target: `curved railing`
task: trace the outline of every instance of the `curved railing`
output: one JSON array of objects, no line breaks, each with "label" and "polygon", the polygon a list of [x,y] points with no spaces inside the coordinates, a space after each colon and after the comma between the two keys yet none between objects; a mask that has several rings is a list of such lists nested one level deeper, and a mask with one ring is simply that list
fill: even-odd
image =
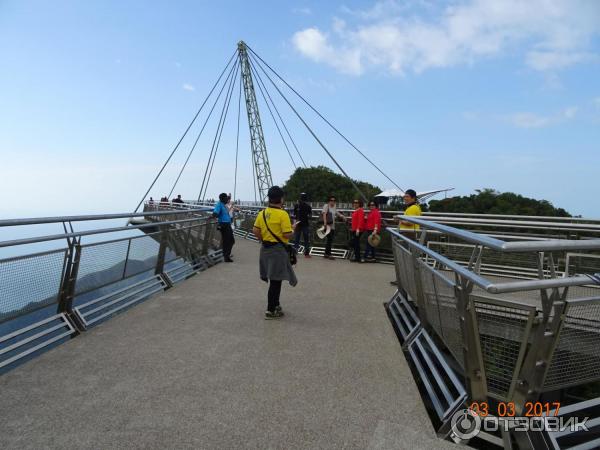
[{"label": "curved railing", "polygon": [[[129,213],[0,220],[0,230],[18,229],[21,236],[27,226],[63,226],[63,233],[0,241],[0,371],[7,370],[17,363],[74,335],[157,292],[163,290],[220,260],[219,242],[214,240],[216,224],[207,208],[198,207],[179,211],[172,210]],[[135,221],[135,224],[124,225],[124,221]]]},{"label": "curved railing", "polygon": [[[600,239],[576,240],[540,240],[508,242],[420,218],[402,216],[401,220],[421,226],[419,232],[406,234],[394,228],[387,228],[393,242],[398,295],[390,305],[392,314],[403,328],[404,345],[409,346],[419,326],[441,342],[463,376],[469,401],[487,402],[491,398],[497,401],[513,402],[520,413],[527,401],[537,401],[543,393],[600,380],[600,278],[591,273],[571,273],[557,270],[558,261],[576,257],[593,259],[597,268]],[[487,258],[495,261],[506,256],[522,258],[537,266],[537,274],[526,279],[507,270],[503,275],[481,273]],[[429,240],[428,236],[432,231],[453,239],[452,245]],[[444,246],[462,245],[464,258],[456,259]],[[415,308],[415,321],[410,319],[399,303],[406,301]]]}]

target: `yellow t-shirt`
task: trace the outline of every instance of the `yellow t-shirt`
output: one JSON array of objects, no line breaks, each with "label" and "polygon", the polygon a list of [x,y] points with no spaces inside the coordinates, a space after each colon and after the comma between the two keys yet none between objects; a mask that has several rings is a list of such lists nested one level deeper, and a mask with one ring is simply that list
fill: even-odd
[{"label": "yellow t-shirt", "polygon": [[[416,203],[411,205],[404,211],[404,215],[411,216],[420,216],[422,215],[422,211],[420,206]],[[401,222],[399,226],[400,230],[413,230],[415,231],[420,229],[420,226],[417,224],[406,225],[402,223]]]},{"label": "yellow t-shirt", "polygon": [[[271,232],[281,239],[281,242],[288,243],[288,239],[283,236],[284,233],[289,233],[293,231],[289,215],[285,210],[277,208],[272,208],[268,207],[265,211],[267,222]],[[261,210],[255,221],[254,227],[261,229],[262,240],[266,242],[278,242],[276,238],[271,234],[265,225],[263,213]]]}]

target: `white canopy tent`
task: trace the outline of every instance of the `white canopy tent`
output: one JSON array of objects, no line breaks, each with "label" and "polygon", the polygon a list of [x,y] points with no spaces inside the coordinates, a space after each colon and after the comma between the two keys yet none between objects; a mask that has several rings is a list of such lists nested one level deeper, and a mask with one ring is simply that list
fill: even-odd
[{"label": "white canopy tent", "polygon": [[[445,188],[441,189],[417,192],[417,197],[420,201],[424,201],[430,198],[439,193],[443,192],[447,192],[452,190],[455,188]],[[405,192],[399,189],[390,189],[383,191],[374,197],[396,198],[404,196]]]}]

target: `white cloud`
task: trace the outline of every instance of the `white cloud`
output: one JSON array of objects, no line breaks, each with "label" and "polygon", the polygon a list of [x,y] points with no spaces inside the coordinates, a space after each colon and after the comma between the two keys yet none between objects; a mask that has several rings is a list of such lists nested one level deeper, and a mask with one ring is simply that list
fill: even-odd
[{"label": "white cloud", "polygon": [[566,108],[560,112],[552,115],[541,115],[529,112],[519,112],[511,114],[505,118],[513,125],[520,128],[541,128],[571,120],[575,117],[578,111],[577,107],[572,106]]},{"label": "white cloud", "polygon": [[460,0],[441,10],[436,10],[427,2],[412,3],[391,0],[377,1],[369,11],[345,10],[352,25],[335,17],[330,31],[323,31],[314,27],[295,32],[292,41],[297,50],[310,59],[327,64],[342,72],[359,75],[371,67],[382,67],[393,73],[418,72],[431,68],[453,66],[512,52],[522,52],[527,67],[542,71],[559,69],[598,58],[591,52],[591,40],[600,34],[600,0]]},{"label": "white cloud", "polygon": [[195,87],[192,85],[188,83],[184,83],[182,87],[184,90],[189,91],[195,91]]}]

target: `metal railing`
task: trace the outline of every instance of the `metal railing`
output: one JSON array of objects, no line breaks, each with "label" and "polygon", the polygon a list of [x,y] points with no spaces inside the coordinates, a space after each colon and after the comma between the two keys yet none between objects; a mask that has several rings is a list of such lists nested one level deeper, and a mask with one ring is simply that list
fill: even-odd
[{"label": "metal railing", "polygon": [[[540,240],[509,242],[423,219],[402,216],[402,220],[420,225],[421,231],[407,235],[395,229],[387,228],[392,237],[397,281],[400,295],[415,305],[421,326],[441,340],[457,366],[461,368],[470,401],[488,401],[488,397],[501,401],[513,401],[520,413],[526,401],[536,401],[542,393],[588,382],[600,380],[600,280],[589,273],[560,272],[556,270],[558,260],[579,257],[593,257],[597,267],[598,257],[580,252],[600,251],[600,239],[576,240]],[[528,259],[536,264],[537,278],[523,279],[509,271],[501,276],[481,273],[486,261],[508,255]],[[470,257],[457,260],[439,250],[427,240],[433,231],[461,242],[463,252],[468,251]]]},{"label": "metal railing", "polygon": [[[154,293],[169,287],[219,260],[218,242],[215,238],[216,223],[207,208],[198,207],[178,211],[172,210],[147,212],[6,220],[0,221],[0,227],[19,227],[44,224],[62,224],[64,233],[9,240],[0,242],[0,369],[57,341],[104,319]],[[113,221],[120,219],[143,219],[136,225],[94,227],[76,232],[73,225],[101,221]],[[20,250],[18,256],[2,257],[2,252]],[[39,251],[50,242],[57,248]]]}]

